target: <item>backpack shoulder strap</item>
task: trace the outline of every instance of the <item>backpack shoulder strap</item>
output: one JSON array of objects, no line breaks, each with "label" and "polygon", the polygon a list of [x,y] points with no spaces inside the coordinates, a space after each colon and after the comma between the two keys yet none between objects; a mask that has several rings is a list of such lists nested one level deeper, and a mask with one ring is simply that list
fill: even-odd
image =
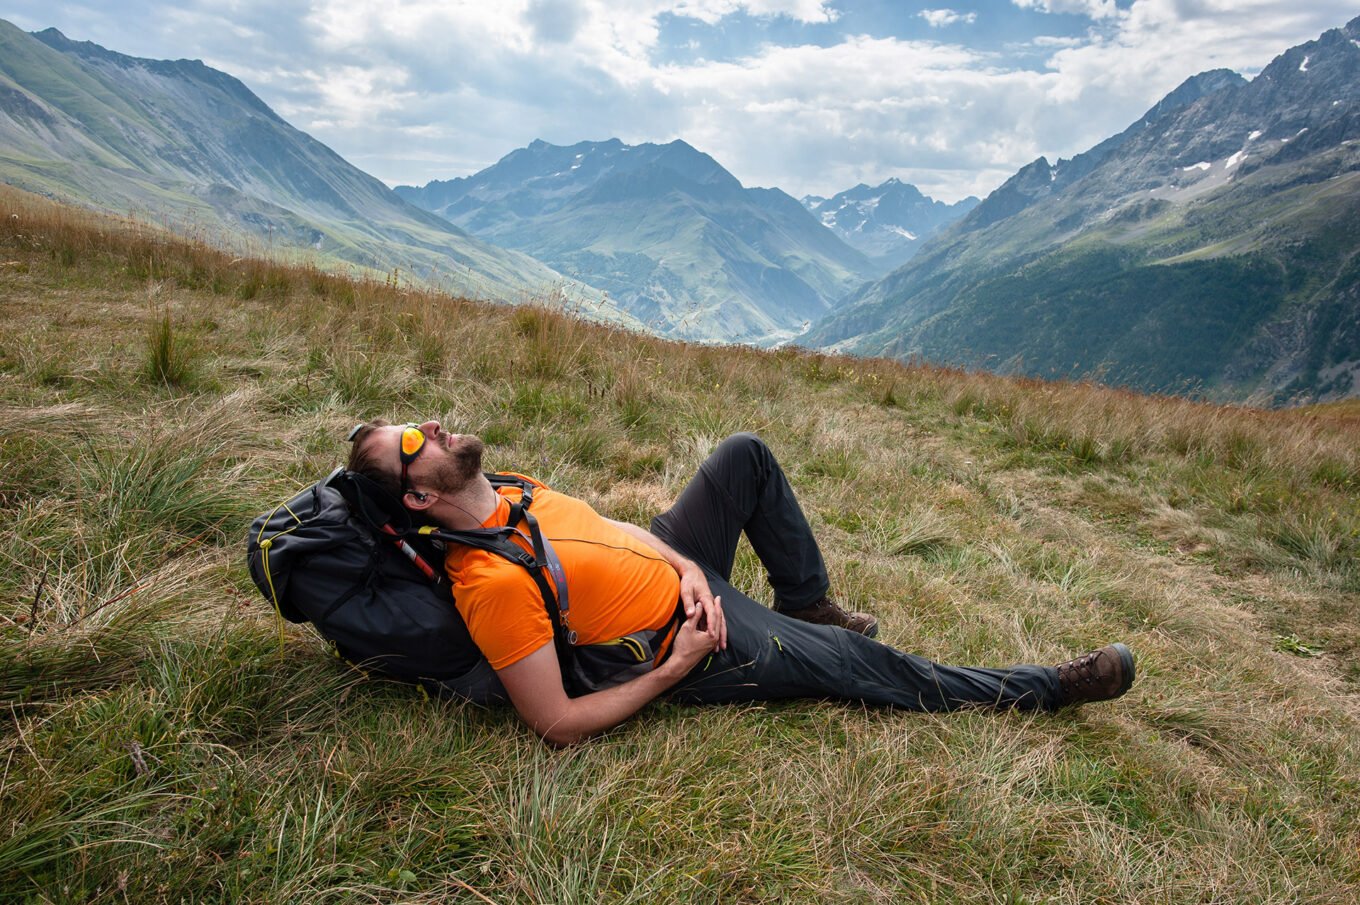
[{"label": "backpack shoulder strap", "polygon": [[[566,611],[559,605],[566,595],[564,578],[558,584],[561,595],[555,594],[545,575],[545,565],[542,560],[511,541],[509,537],[517,531],[509,526],[503,528],[456,531],[441,529],[421,529],[425,533],[447,543],[455,543],[492,553],[524,568],[536,584],[553,632],[554,645],[565,682],[569,665],[575,662],[574,646],[577,639],[575,631],[570,629],[565,622]],[[533,529],[537,533],[535,522]]]}]

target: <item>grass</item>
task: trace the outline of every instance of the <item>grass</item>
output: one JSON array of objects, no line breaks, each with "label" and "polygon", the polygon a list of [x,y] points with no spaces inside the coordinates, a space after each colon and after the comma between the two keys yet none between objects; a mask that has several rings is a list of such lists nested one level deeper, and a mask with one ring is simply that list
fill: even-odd
[{"label": "grass", "polygon": [[[308,267],[243,258],[0,188],[0,704],[0,900],[23,902],[766,902],[1342,902],[1360,895],[1360,734],[1355,705],[1360,686],[1360,423],[1348,405],[1269,413],[1124,392],[798,352],[688,346],[615,331],[540,307],[487,307],[386,279],[349,281]],[[878,614],[886,641],[946,662],[1053,662],[1117,637],[1138,652],[1141,678],[1125,700],[1056,716],[899,714],[819,701],[698,709],[665,703],[579,749],[548,751],[507,711],[436,700],[344,667],[303,627],[278,625],[243,568],[247,521],[342,461],[344,433],[360,418],[428,415],[489,439],[491,466],[523,470],[586,500],[606,515],[646,524],[728,431],[758,430],[783,460],[822,542],[837,596]],[[769,602],[757,560],[742,546],[733,581]]]}]

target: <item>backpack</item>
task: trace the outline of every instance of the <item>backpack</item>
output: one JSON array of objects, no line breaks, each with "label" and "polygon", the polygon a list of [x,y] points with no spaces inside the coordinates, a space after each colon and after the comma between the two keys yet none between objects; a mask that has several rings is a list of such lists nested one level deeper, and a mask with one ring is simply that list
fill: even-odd
[{"label": "backpack", "polygon": [[[343,659],[402,680],[417,682],[429,690],[485,703],[507,700],[503,687],[471,639],[453,600],[442,568],[444,543],[458,543],[486,550],[527,569],[538,588],[554,631],[554,640],[566,692],[573,697],[616,685],[653,669],[660,648],[682,620],[680,608],[667,626],[592,645],[579,645],[568,627],[569,593],[559,561],[530,512],[535,484],[515,475],[485,474],[494,487],[517,486],[522,492],[506,528],[455,531],[412,523],[409,513],[393,495],[366,477],[338,467],[330,476],[253,522],[248,539],[248,560],[253,581],[283,619],[311,623]],[[508,540],[513,533],[527,537],[532,553]],[[528,536],[517,528],[521,520],[528,527]],[[546,580],[549,573],[561,594]]]},{"label": "backpack", "polygon": [[310,623],[340,657],[355,665],[418,684],[433,693],[487,703],[507,700],[504,688],[472,640],[452,598],[448,584],[434,579],[442,576],[443,551],[433,541],[416,538],[403,539],[404,548],[381,536],[353,508],[366,489],[356,485],[356,476],[341,468],[253,521],[248,537],[247,560],[253,582],[282,618],[294,623]]}]

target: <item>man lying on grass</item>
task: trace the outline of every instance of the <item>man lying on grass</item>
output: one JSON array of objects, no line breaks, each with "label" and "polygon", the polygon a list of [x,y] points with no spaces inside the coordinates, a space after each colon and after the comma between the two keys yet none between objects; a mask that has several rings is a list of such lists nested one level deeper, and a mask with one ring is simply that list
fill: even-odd
[{"label": "man lying on grass", "polygon": [[[616,726],[663,693],[682,703],[723,703],[802,697],[840,699],[921,711],[948,711],[968,707],[1051,709],[1121,696],[1131,686],[1136,670],[1128,647],[1115,643],[1054,667],[1027,665],[998,669],[940,665],[873,641],[878,621],[865,614],[845,612],[828,597],[829,582],[822,556],[786,478],[768,447],[752,434],[737,434],[720,443],[669,510],[653,519],[650,531],[599,516],[588,504],[534,483],[532,513],[560,568],[552,582],[557,593],[569,592],[569,631],[578,645],[593,645],[649,629],[664,633],[654,668],[612,687],[570,698],[566,692],[552,625],[538,585],[526,569],[486,551],[450,544],[446,564],[458,609],[523,720],[546,741],[563,746]],[[494,488],[481,471],[483,444],[476,436],[449,434],[436,421],[404,426],[375,421],[354,430],[349,467],[392,491],[411,512],[455,531],[505,525],[519,514],[520,488]],[[743,530],[766,570],[777,601],[772,611],[728,584],[739,536]]]}]

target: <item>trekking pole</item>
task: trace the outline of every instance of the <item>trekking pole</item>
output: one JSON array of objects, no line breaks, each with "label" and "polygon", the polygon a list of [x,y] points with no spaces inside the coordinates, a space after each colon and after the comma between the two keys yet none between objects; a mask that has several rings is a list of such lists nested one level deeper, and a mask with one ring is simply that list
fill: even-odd
[{"label": "trekking pole", "polygon": [[401,534],[392,527],[390,523],[382,525],[381,530],[393,538],[394,545],[433,583],[437,584],[442,581],[443,575],[432,568],[412,545],[407,542]]}]

